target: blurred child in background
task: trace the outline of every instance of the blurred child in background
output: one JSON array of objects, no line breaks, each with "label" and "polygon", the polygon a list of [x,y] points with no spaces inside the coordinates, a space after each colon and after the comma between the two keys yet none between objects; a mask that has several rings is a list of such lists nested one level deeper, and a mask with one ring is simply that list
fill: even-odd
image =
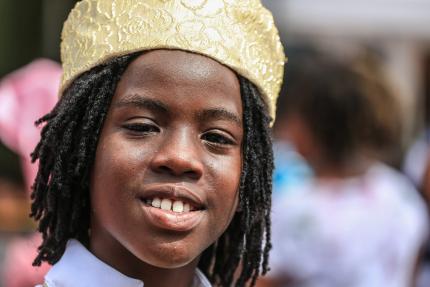
[{"label": "blurred child in background", "polygon": [[273,249],[271,253],[271,272],[259,282],[259,286],[354,287],[401,287],[412,286],[417,259],[427,236],[427,217],[425,205],[415,189],[404,176],[383,163],[380,159],[387,159],[395,148],[400,126],[397,116],[396,103],[375,73],[368,73],[361,67],[355,68],[316,53],[290,57],[287,78],[287,92],[277,106],[286,110],[284,119],[279,118],[278,127],[282,126],[283,131],[276,132],[291,142],[312,168],[315,178],[288,192],[274,203],[273,222]]}]

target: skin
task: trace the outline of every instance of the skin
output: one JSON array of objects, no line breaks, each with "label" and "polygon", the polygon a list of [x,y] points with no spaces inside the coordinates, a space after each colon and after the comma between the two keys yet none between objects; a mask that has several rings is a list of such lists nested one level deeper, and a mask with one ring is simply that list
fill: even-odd
[{"label": "skin", "polygon": [[[237,208],[239,183],[241,171],[243,130],[242,121],[243,115],[239,81],[234,72],[210,58],[178,50],[157,50],[145,53],[132,62],[126,70],[117,87],[100,136],[91,181],[91,200],[92,204],[90,250],[93,254],[125,275],[144,281],[145,287],[158,286],[190,286],[201,253],[222,235],[229,224]],[[172,230],[165,226],[159,226],[149,219],[138,196],[150,186],[165,184],[184,187],[199,196],[205,204],[197,225],[186,231]]]}]

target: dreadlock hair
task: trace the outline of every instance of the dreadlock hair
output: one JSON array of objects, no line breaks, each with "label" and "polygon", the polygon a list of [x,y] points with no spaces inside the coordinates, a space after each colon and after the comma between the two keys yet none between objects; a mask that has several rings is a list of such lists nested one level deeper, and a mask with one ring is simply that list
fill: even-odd
[{"label": "dreadlock hair", "polygon": [[[31,216],[39,222],[38,230],[42,233],[43,241],[32,265],[39,265],[44,261],[54,265],[64,253],[67,241],[71,238],[76,238],[86,246],[89,241],[90,215],[89,175],[94,162],[96,149],[100,132],[118,82],[126,68],[139,54],[134,54],[118,57],[83,74],[72,83],[52,111],[37,121],[36,125],[44,124],[41,133],[41,139],[32,154],[32,162],[39,160],[39,169],[33,186]],[[249,282],[252,287],[260,273],[266,274],[268,267],[268,254],[271,247],[270,238],[271,181],[273,168],[273,155],[271,146],[270,121],[266,107],[257,88],[245,78],[239,76],[243,108],[243,121],[244,129],[242,173],[239,189],[240,207],[229,226],[222,236],[203,253],[198,266],[215,286],[246,286]]]}]

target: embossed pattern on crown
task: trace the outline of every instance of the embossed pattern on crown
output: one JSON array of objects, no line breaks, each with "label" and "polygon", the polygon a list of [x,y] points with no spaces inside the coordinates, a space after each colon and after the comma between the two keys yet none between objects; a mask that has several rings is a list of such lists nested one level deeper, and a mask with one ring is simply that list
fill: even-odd
[{"label": "embossed pattern on crown", "polygon": [[61,50],[64,73],[60,93],[65,90],[72,81],[82,73],[114,57],[138,51],[157,49],[180,49],[206,55],[229,67],[255,84],[261,91],[273,119],[274,118],[276,101],[282,81],[285,56],[271,13],[263,7],[259,0],[84,0],[76,4],[63,27]]}]

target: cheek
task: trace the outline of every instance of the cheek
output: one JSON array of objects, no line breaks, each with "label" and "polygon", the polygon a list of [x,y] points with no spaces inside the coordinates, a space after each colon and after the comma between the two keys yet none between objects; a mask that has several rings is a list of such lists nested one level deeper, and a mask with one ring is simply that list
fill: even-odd
[{"label": "cheek", "polygon": [[240,178],[241,174],[241,158],[239,154],[231,160],[222,161],[220,164],[214,165],[208,165],[209,172],[208,173],[212,181],[212,187],[210,196],[214,198],[213,205],[209,207],[214,209],[217,217],[216,220],[223,230],[227,227],[236,211],[238,204]]},{"label": "cheek", "polygon": [[92,171],[90,191],[91,191],[91,199],[93,211],[102,214],[109,212],[113,216],[118,215],[120,218],[124,212],[119,209],[123,208],[127,208],[123,205],[133,201],[133,192],[138,184],[141,176],[144,172],[142,165],[143,154],[135,149],[125,144],[116,144],[114,137],[102,140],[97,148],[94,166]]},{"label": "cheek", "polygon": [[[122,180],[123,176],[126,172],[127,167],[122,167],[122,161],[119,161],[115,154],[107,151],[110,149],[108,146],[101,144],[97,150],[95,159],[95,163],[92,172],[90,192],[92,209],[94,215],[104,222],[111,216],[115,217],[119,214],[118,209],[126,194],[120,191],[118,187],[122,185]],[[110,215],[106,217],[108,209]]]},{"label": "cheek", "polygon": [[115,184],[127,184],[128,187],[138,181],[147,168],[148,153],[151,153],[151,150],[147,148],[143,148],[133,143],[128,143],[119,139],[114,135],[101,141],[97,149],[92,179],[94,183],[98,183],[107,187],[107,182],[111,182]]}]

